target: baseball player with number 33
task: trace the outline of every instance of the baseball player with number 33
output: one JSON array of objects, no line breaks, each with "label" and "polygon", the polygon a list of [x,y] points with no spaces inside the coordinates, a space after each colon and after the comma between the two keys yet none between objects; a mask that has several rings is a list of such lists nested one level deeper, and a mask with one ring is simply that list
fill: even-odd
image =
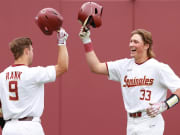
[{"label": "baseball player with number 33", "polygon": [[[94,51],[92,43],[90,36],[90,30],[84,29],[85,25],[84,24],[80,31],[79,35],[82,42],[84,44],[86,60],[92,72],[108,76],[109,80],[117,81],[121,83],[121,86],[124,103],[127,114],[128,119],[127,126],[127,135],[163,135],[164,129],[164,121],[161,113],[169,109],[175,105],[179,102],[180,92],[180,79],[167,64],[162,63],[155,59],[155,56],[152,47],[153,42],[151,33],[149,31],[142,29],[137,29],[132,31],[129,45],[131,58],[124,58],[119,60],[106,62],[100,62]],[[167,100],[166,98],[168,89],[171,90],[172,94]],[[92,24],[96,24],[97,19]]]}]

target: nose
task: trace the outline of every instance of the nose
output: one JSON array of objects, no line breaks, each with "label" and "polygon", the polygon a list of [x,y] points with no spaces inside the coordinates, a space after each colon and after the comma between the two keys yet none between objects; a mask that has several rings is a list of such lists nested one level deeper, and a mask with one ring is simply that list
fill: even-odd
[{"label": "nose", "polygon": [[132,47],[134,45],[133,42],[130,42],[129,45],[129,47]]}]

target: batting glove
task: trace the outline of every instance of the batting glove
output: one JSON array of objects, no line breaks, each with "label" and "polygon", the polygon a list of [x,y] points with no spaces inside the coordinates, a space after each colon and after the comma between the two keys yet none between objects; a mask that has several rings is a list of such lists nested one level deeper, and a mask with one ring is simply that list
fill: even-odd
[{"label": "batting glove", "polygon": [[66,45],[66,41],[68,37],[68,33],[62,28],[61,27],[60,31],[57,32],[57,34],[58,46],[65,45]]},{"label": "batting glove", "polygon": [[152,104],[150,102],[150,106],[146,109],[147,115],[151,116],[149,117],[154,117],[163,112],[167,110],[168,108],[167,104],[164,102],[161,102]]},{"label": "batting glove", "polygon": [[82,26],[79,34],[80,38],[82,41],[84,45],[90,43],[91,41],[90,34],[90,30],[88,29],[84,30],[84,26],[83,28]]}]

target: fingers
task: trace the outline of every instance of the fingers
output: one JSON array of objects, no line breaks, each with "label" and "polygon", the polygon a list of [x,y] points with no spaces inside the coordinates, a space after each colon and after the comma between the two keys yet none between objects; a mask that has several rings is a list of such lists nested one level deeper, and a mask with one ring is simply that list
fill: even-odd
[{"label": "fingers", "polygon": [[87,37],[88,36],[89,37],[90,36],[90,32],[89,29],[86,31],[84,31],[84,27],[81,27],[79,35],[81,37]]},{"label": "fingers", "polygon": [[57,36],[58,34],[58,38],[64,38],[62,37],[67,38],[68,37],[68,33],[66,32],[64,28],[62,28],[58,31]]},{"label": "fingers", "polygon": [[59,27],[61,28],[55,32],[60,33],[60,31],[64,30],[64,28],[63,27]]},{"label": "fingers", "polygon": [[81,27],[80,31],[79,36],[83,43],[84,44],[90,43],[91,41],[90,34],[90,30],[86,31],[84,31],[84,27]]},{"label": "fingers", "polygon": [[151,117],[154,117],[160,113],[159,109],[160,111],[160,104],[154,104],[150,103],[150,105],[146,110],[147,115]]},{"label": "fingers", "polygon": [[57,33],[58,44],[59,46],[62,45],[66,45],[66,41],[68,37],[68,33],[64,30],[66,29],[61,28],[60,29]]}]

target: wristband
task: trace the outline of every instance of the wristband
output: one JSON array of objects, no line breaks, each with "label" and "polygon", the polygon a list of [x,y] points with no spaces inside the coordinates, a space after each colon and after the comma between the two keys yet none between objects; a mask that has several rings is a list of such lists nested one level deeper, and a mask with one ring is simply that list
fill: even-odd
[{"label": "wristband", "polygon": [[84,46],[85,52],[89,52],[94,50],[93,47],[92,43],[91,42],[87,44],[84,44]]},{"label": "wristband", "polygon": [[56,45],[61,46],[66,45],[66,43],[62,44],[63,43],[59,43]]},{"label": "wristband", "polygon": [[179,101],[179,97],[175,94],[173,94],[165,101],[166,105],[167,103],[168,109],[176,105],[176,103],[177,105]]},{"label": "wristband", "polygon": [[59,39],[57,45],[59,46],[66,45],[66,40],[64,39]]}]

